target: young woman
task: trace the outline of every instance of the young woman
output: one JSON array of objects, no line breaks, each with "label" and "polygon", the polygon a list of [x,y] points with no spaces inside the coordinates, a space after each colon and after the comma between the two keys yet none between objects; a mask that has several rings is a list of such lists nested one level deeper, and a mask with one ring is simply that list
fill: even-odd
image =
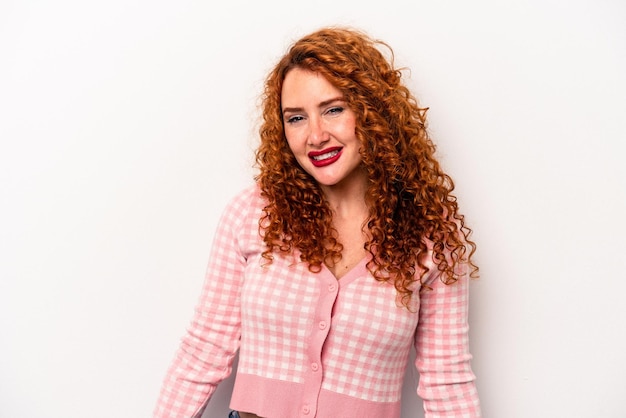
[{"label": "young woman", "polygon": [[256,158],[259,170],[255,185],[240,193],[226,208],[218,227],[208,267],[205,285],[194,317],[166,377],[154,417],[200,417],[218,383],[230,374],[234,356],[239,350],[239,364],[231,402],[232,416],[279,418],[308,417],[331,418],[388,418],[400,417],[402,381],[412,345],[417,348],[416,366],[420,375],[418,394],[423,399],[426,417],[480,417],[480,409],[468,344],[468,280],[478,269],[471,260],[475,247],[453,194],[453,180],[442,171],[426,128],[425,112],[401,80],[401,71],[394,68],[391,48],[355,29],[324,28],[296,41],[267,77],[263,99],[263,121]]}]

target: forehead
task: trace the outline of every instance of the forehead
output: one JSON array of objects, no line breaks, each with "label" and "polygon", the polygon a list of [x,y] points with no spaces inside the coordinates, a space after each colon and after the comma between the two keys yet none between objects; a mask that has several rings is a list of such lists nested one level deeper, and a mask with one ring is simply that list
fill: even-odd
[{"label": "forehead", "polygon": [[324,101],[330,98],[340,98],[344,95],[322,75],[318,73],[299,68],[294,68],[287,73],[283,82],[281,94],[281,101],[284,106],[299,106],[308,103],[312,103]]}]

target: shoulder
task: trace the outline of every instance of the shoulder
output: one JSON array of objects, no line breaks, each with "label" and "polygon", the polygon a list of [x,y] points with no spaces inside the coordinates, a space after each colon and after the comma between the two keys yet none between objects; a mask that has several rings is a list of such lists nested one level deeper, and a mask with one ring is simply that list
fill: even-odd
[{"label": "shoulder", "polygon": [[261,191],[257,184],[252,184],[242,189],[229,199],[225,207],[222,216],[223,220],[233,225],[240,225],[252,221],[256,224],[261,217],[263,209],[266,205],[265,200],[261,195]]},{"label": "shoulder", "polygon": [[[469,275],[469,266],[467,260],[459,260],[455,262],[451,249],[446,247],[441,254],[436,254],[434,250],[434,242],[424,237],[423,241],[426,245],[427,250],[422,257],[421,262],[422,260],[423,267],[426,271],[426,275],[422,279],[422,283],[428,286],[432,285],[434,281],[441,281],[442,275],[442,271],[440,271],[439,266],[441,259],[444,259],[448,265],[454,265],[454,274],[460,279]],[[415,271],[421,271],[417,266]]]},{"label": "shoulder", "polygon": [[251,184],[242,189],[233,196],[228,202],[226,206],[226,211],[232,210],[240,212],[252,206],[260,206],[264,207],[259,186],[256,184]]}]

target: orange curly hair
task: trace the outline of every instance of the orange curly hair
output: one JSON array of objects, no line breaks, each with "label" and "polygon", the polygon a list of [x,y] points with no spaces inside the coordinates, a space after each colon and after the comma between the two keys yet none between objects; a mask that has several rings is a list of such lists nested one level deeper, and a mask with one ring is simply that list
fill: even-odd
[{"label": "orange curly hair", "polygon": [[[468,238],[471,233],[458,209],[457,199],[452,194],[454,183],[443,171],[435,157],[435,147],[427,132],[425,115],[427,109],[419,107],[416,99],[401,81],[402,71],[393,67],[393,50],[385,43],[371,38],[363,32],[349,28],[328,27],[315,32],[295,42],[270,73],[265,81],[260,132],[260,145],[255,153],[259,172],[255,178],[268,203],[259,224],[266,247],[262,257],[271,262],[274,251],[286,253],[299,249],[301,260],[307,262],[311,271],[318,272],[323,262],[341,259],[342,246],[332,226],[332,212],[315,180],[300,167],[291,151],[285,138],[281,108],[281,91],[286,74],[293,68],[305,69],[322,75],[344,94],[347,104],[356,114],[356,136],[361,143],[362,164],[370,178],[366,196],[370,214],[365,224],[371,238],[365,245],[372,257],[367,267],[377,281],[393,281],[403,304],[407,307],[417,280],[424,289],[423,279],[428,271],[424,261],[430,253],[444,283],[451,284],[459,279],[459,265],[469,263],[474,278],[479,268],[470,260],[477,246]],[[390,59],[386,59],[377,46],[388,48]]]}]

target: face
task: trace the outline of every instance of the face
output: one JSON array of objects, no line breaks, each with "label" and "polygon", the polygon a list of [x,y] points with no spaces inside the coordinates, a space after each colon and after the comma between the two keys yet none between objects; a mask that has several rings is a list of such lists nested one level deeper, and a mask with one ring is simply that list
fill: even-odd
[{"label": "face", "polygon": [[345,186],[357,181],[362,182],[366,176],[359,168],[362,159],[359,153],[360,144],[355,134],[356,118],[354,112],[347,107],[343,94],[321,75],[302,69],[296,68],[288,71],[283,84],[281,99],[285,134],[290,148],[302,168],[308,173],[324,188]]}]

